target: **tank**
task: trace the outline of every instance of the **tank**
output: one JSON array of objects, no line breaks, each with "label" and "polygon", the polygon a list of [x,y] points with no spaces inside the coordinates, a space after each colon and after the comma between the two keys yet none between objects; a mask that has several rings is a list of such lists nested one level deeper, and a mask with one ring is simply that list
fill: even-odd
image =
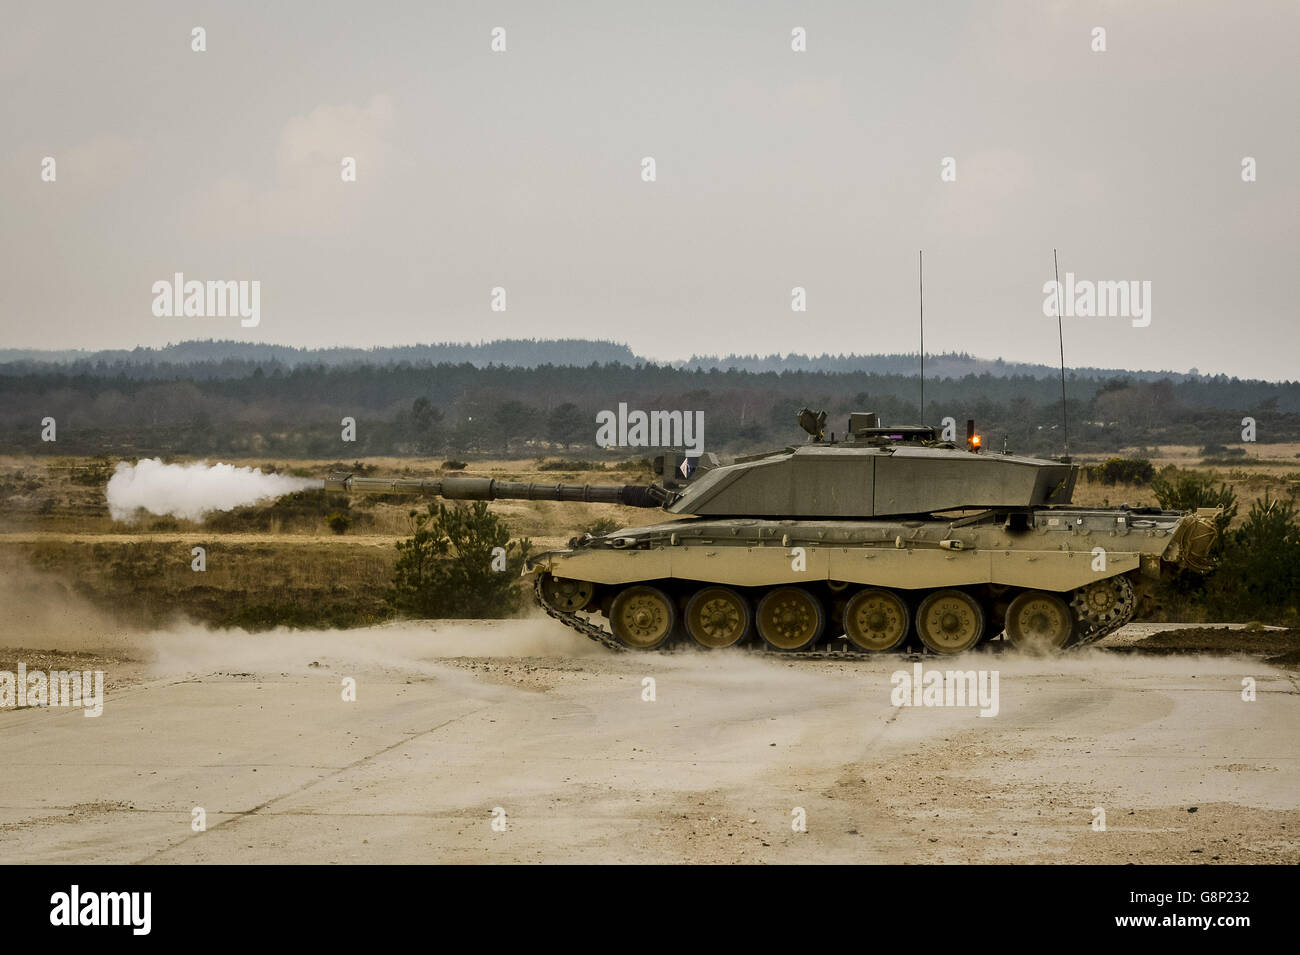
[{"label": "tank", "polygon": [[523,499],[614,503],[663,511],[660,522],[570,540],[566,548],[530,556],[524,568],[540,605],[552,618],[613,649],[658,650],[684,641],[712,651],[753,643],[761,649],[789,654],[882,653],[917,644],[937,654],[958,654],[1001,635],[1018,647],[1052,651],[1093,643],[1127,623],[1136,611],[1140,583],[1183,568],[1206,573],[1216,535],[1215,510],[1187,513],[1125,506],[1098,508],[1070,504],[1079,468],[1070,462],[983,451],[971,422],[965,447],[940,440],[933,427],[884,427],[873,413],[852,413],[841,439],[825,434],[826,414],[803,409],[798,421],[810,437],[804,444],[720,463],[715,455],[668,452],[654,461],[659,483],[647,485],[576,485],[506,482],[483,478],[391,479],[332,474],[324,485],[333,490],[426,493],[454,500]]}]

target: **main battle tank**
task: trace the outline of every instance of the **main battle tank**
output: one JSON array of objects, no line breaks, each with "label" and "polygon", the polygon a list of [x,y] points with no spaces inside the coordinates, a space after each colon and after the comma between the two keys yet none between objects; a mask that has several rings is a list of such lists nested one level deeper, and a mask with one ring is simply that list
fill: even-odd
[{"label": "main battle tank", "polygon": [[539,604],[553,617],[612,649],[658,650],[679,637],[714,650],[758,639],[772,652],[890,652],[915,638],[933,653],[958,654],[1002,633],[1016,646],[1058,649],[1092,643],[1128,622],[1136,609],[1138,582],[1182,567],[1207,572],[1216,532],[1213,509],[1189,514],[1152,508],[1072,506],[1078,466],[1058,461],[981,451],[971,425],[966,448],[940,440],[932,427],[882,427],[874,413],[854,413],[841,440],[824,436],[825,413],[804,410],[798,416],[809,443],[720,463],[712,454],[667,453],[654,461],[660,484],[600,486],[531,484],[467,477],[420,480],[330,475],[325,487],[345,491],[411,491],[457,500],[521,499],[594,502],[660,509],[680,519],[573,539],[565,549],[533,555],[526,563]]}]

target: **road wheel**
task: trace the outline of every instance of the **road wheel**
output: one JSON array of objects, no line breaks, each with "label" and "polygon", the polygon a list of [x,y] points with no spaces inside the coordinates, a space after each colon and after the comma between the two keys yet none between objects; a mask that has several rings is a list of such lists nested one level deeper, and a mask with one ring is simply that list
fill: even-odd
[{"label": "road wheel", "polygon": [[736,645],[748,638],[752,629],[753,615],[748,602],[743,596],[730,588],[717,586],[703,588],[692,596],[686,607],[685,622],[688,633],[700,646],[711,649],[719,649]]},{"label": "road wheel", "polygon": [[889,651],[899,645],[906,638],[911,622],[911,616],[906,604],[900,597],[890,591],[874,588],[866,588],[855,594],[846,604],[843,614],[843,626],[848,639],[860,649],[875,652]]},{"label": "road wheel", "polygon": [[1048,652],[1058,650],[1065,646],[1073,634],[1074,620],[1069,607],[1063,599],[1055,594],[1039,591],[1025,591],[1017,596],[1010,604],[1006,617],[1006,633],[1013,645],[1019,649],[1037,652]]},{"label": "road wheel", "polygon": [[591,582],[575,580],[548,575],[542,580],[542,595],[547,605],[556,610],[564,612],[573,612],[582,610],[590,604],[596,587]]},{"label": "road wheel", "polygon": [[969,650],[977,644],[984,633],[985,621],[984,611],[973,597],[959,590],[945,589],[932,593],[923,600],[917,612],[917,632],[925,646],[936,653],[955,654]]},{"label": "road wheel", "polygon": [[609,615],[611,630],[620,643],[631,649],[652,650],[662,646],[672,633],[676,622],[676,608],[674,602],[660,589],[639,584],[625,589],[614,598]]},{"label": "road wheel", "polygon": [[773,648],[784,651],[799,651],[809,648],[817,642],[826,627],[826,614],[821,602],[805,589],[793,586],[777,587],[765,595],[759,603],[757,610],[757,629],[763,640]]}]

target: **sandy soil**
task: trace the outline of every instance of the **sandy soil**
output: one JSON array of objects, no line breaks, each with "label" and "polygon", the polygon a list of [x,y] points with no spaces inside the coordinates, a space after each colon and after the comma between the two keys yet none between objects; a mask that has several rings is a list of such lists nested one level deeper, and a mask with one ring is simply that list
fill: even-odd
[{"label": "sandy soil", "polygon": [[[245,634],[188,628],[142,635],[53,626],[20,649],[12,632],[0,647],[0,669],[103,665],[109,687],[102,717],[51,707],[0,711],[0,862],[942,862],[1300,862],[1300,696],[1295,669],[1262,662],[1295,642],[1295,634],[1244,634],[1242,655],[1188,654],[1187,649],[1232,638],[1194,632],[1184,646],[1142,652],[1150,631],[1052,660],[996,651],[923,666],[998,671],[999,712],[986,718],[972,708],[894,707],[890,675],[917,662],[905,655],[859,661],[797,661],[743,654],[612,655],[543,618],[504,622],[404,624],[350,632]],[[344,678],[356,679],[356,702],[341,700]],[[1243,702],[1242,682],[1253,678],[1258,698]],[[195,806],[206,811],[206,831],[192,828]],[[807,832],[793,831],[796,808],[806,814]],[[1097,808],[1105,811],[1106,831],[1092,828]],[[645,679],[654,679],[654,701],[643,700]],[[504,832],[491,827],[497,809],[505,813]]]}]

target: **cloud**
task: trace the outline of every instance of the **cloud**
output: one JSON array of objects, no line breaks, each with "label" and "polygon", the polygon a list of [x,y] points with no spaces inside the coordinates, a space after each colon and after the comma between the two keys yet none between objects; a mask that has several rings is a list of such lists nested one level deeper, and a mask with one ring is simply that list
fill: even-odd
[{"label": "cloud", "polygon": [[[389,137],[395,112],[390,97],[377,93],[365,107],[320,105],[307,114],[290,118],[280,134],[274,155],[275,171],[271,184],[259,188],[243,176],[228,176],[211,185],[183,213],[187,219],[208,224],[215,230],[234,235],[317,236],[342,232],[355,205],[346,190],[369,193],[395,155]],[[345,183],[340,176],[343,157],[353,157],[357,165],[357,182]]]},{"label": "cloud", "polygon": [[1031,214],[1035,175],[1031,164],[1022,153],[1004,150],[993,150],[956,156],[956,182],[939,182],[939,162],[935,161],[932,185],[927,210],[932,232],[937,235],[979,235],[1000,229],[1006,221]]},{"label": "cloud", "polygon": [[354,155],[372,171],[382,168],[391,153],[387,138],[394,112],[391,99],[384,95],[375,95],[366,107],[344,106],[319,106],[306,116],[291,118],[281,134],[277,158],[282,175],[288,176],[323,165],[328,166],[336,178],[340,156]]}]

